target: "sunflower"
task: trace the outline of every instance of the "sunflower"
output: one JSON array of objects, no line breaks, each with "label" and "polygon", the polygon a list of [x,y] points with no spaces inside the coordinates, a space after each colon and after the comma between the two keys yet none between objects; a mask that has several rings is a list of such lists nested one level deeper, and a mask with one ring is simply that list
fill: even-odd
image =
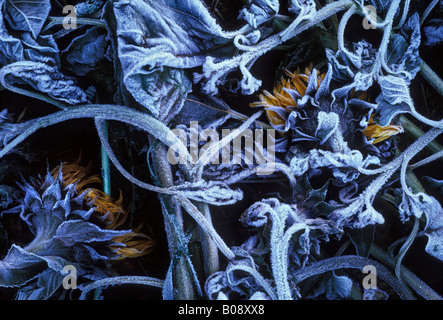
[{"label": "sunflower", "polygon": [[[77,163],[64,163],[58,166],[51,171],[51,175],[56,179],[59,174],[62,174],[63,187],[66,188],[71,184],[75,184],[76,193],[84,195],[84,201],[90,206],[94,206],[94,214],[102,220],[106,229],[113,230],[122,225],[126,220],[128,215],[126,210],[122,207],[123,199],[121,190],[118,199],[114,199],[99,189],[90,186],[104,183],[97,175],[90,175],[91,167],[90,163],[87,167],[79,165],[78,160]],[[146,235],[138,232],[142,226],[140,225],[131,232],[122,235],[114,236],[113,241],[117,244],[109,246],[117,255],[114,260],[139,257],[147,254],[152,251],[154,245],[154,241]]]},{"label": "sunflower", "polygon": [[[282,133],[284,132],[283,127],[284,129],[289,114],[297,108],[297,103],[294,99],[304,96],[307,88],[309,77],[312,72],[312,64],[305,68],[305,72],[301,74],[299,68],[293,73],[284,68],[284,73],[288,78],[282,77],[280,81],[276,84],[271,93],[265,89],[259,96],[260,101],[249,104],[252,107],[264,107],[269,121],[273,127]],[[317,87],[320,85],[326,74],[322,74],[317,77]]]},{"label": "sunflower", "polygon": [[[310,77],[313,76],[313,66],[312,63],[305,69],[303,74],[298,68],[294,73],[284,69],[285,74],[273,88],[272,93],[266,90],[258,96],[260,101],[249,104],[252,107],[264,107],[269,121],[272,126],[283,135],[285,134],[287,121],[290,113],[298,108],[297,101],[305,96],[308,86]],[[383,127],[374,122],[372,114],[369,119],[367,127],[362,132],[370,143],[375,144],[384,140],[403,131],[402,127],[392,124]],[[318,73],[316,75],[316,89],[319,88],[327,73]],[[365,99],[367,94],[363,92],[358,97],[358,99]]]},{"label": "sunflower", "polygon": [[154,241],[147,236],[138,232],[140,228],[125,230],[119,228],[125,221],[128,215],[122,206],[122,196],[115,200],[92,185],[102,183],[101,179],[90,174],[90,166],[84,167],[76,163],[64,163],[52,170],[48,170],[45,176],[33,177],[19,185],[21,190],[17,190],[16,201],[18,205],[1,213],[19,214],[20,219],[28,225],[29,233],[35,236],[30,242],[23,246],[13,243],[4,258],[0,262],[0,287],[20,287],[17,292],[17,299],[48,299],[52,297],[62,297],[64,293],[61,280],[66,272],[65,266],[73,267],[80,282],[106,278],[109,274],[109,262],[144,255],[152,250]]}]

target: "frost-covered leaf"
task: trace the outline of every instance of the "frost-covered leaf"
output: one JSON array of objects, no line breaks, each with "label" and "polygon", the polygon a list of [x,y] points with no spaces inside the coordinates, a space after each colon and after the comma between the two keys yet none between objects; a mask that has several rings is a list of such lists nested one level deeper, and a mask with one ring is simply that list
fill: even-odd
[{"label": "frost-covered leaf", "polygon": [[316,11],[316,6],[315,1],[311,0],[291,0],[290,3],[289,10],[294,13],[298,14],[302,13],[305,17],[305,19],[309,19]]},{"label": "frost-covered leaf", "polygon": [[377,96],[377,123],[381,126],[385,126],[389,124],[395,116],[401,113],[405,113],[410,111],[410,106],[414,105],[411,97],[408,85],[403,78],[391,75],[386,76],[380,77],[379,82],[382,92],[378,98]]},{"label": "frost-covered leaf", "polygon": [[252,27],[256,28],[261,25],[269,21],[274,15],[278,13],[279,9],[279,0],[253,0],[244,8],[240,12],[239,19],[243,19],[249,23]]},{"label": "frost-covered leaf", "polygon": [[429,198],[424,207],[423,210],[426,216],[426,220],[425,233],[428,237],[428,242],[425,248],[426,252],[437,258],[441,261],[443,261],[443,209],[440,203],[433,197],[429,196]]},{"label": "frost-covered leaf", "polygon": [[421,42],[420,27],[420,19],[418,13],[414,13],[408,20],[402,28],[400,33],[396,33],[391,41],[390,46],[387,53],[389,58],[387,62],[389,66],[394,72],[399,74],[399,76],[404,77],[407,81],[411,81],[416,75],[420,68],[422,62],[419,56],[419,47]]},{"label": "frost-covered leaf", "polygon": [[391,40],[388,45],[387,56],[387,61],[388,65],[390,65],[400,61],[408,46],[408,43],[406,39],[401,35],[397,33],[395,33],[391,38]]},{"label": "frost-covered leaf", "polygon": [[379,78],[379,82],[384,100],[390,104],[394,105],[403,103],[403,102],[409,105],[413,105],[412,99],[410,96],[408,85],[404,79],[402,78],[391,75],[387,75]]},{"label": "frost-covered leaf", "polygon": [[383,224],[385,220],[381,213],[374,209],[367,195],[361,194],[358,198],[351,203],[337,208],[331,213],[330,217],[340,226],[346,226],[351,227],[356,229],[360,229],[365,227],[369,225],[379,224]]},{"label": "frost-covered leaf", "polygon": [[371,165],[379,165],[380,161],[378,157],[368,155],[365,159],[359,150],[351,150],[347,153],[333,152],[319,149],[315,149],[310,151],[310,168],[314,169],[317,168],[327,167],[331,168],[334,175],[339,181],[346,183],[355,180],[359,175],[358,168],[366,168]]},{"label": "frost-covered leaf", "polygon": [[364,228],[356,230],[354,229],[349,229],[347,233],[351,241],[354,245],[356,251],[359,256],[367,257],[369,256],[369,252],[371,245],[374,240],[374,234],[375,229],[373,225],[371,225]]},{"label": "frost-covered leaf", "polygon": [[37,282],[33,282],[19,290],[15,298],[18,300],[48,300],[54,294],[57,289],[61,287],[63,279],[63,275],[51,269],[47,269],[39,274],[38,277]]},{"label": "frost-covered leaf", "polygon": [[214,300],[222,300],[223,298],[227,298],[226,296],[226,292],[228,288],[225,272],[223,271],[219,271],[212,274],[206,279],[205,286],[205,292],[209,298],[209,299]]},{"label": "frost-covered leaf", "polygon": [[352,281],[349,277],[345,276],[337,276],[333,271],[330,276],[323,280],[319,290],[317,290],[316,295],[325,294],[326,299],[331,300],[335,300],[348,298],[350,295],[352,287]]},{"label": "frost-covered leaf", "polygon": [[401,192],[401,200],[398,206],[400,216],[403,220],[407,220],[411,216],[415,216],[416,218],[420,218],[424,212],[427,203],[431,201],[428,195],[424,194],[425,193],[410,194],[403,191],[398,190],[396,191],[397,197]]},{"label": "frost-covered leaf", "polygon": [[346,51],[338,50],[335,54],[331,49],[326,49],[326,55],[333,68],[333,78],[340,81],[346,82],[355,80],[354,77],[359,73],[369,73],[374,63],[376,56],[376,51],[370,43],[364,40],[362,40],[353,44],[353,51]]},{"label": "frost-covered leaf", "polygon": [[[58,48],[52,35],[38,35],[38,37],[33,37],[30,32],[23,32],[9,31],[6,24],[3,10],[0,10],[0,66],[6,65],[13,62],[26,60],[37,61],[47,63],[54,65],[58,63]],[[1,5],[5,1],[0,1]]]},{"label": "frost-covered leaf", "polygon": [[2,10],[0,10],[0,65],[5,65],[11,62],[19,60],[23,60],[23,46],[19,39],[14,38],[7,32],[3,18]]},{"label": "frost-covered leaf", "polygon": [[418,219],[424,214],[426,218],[426,224],[424,231],[428,238],[428,240],[425,249],[428,253],[442,261],[443,261],[443,209],[439,201],[433,197],[421,192],[416,194],[408,194],[403,192],[402,200],[398,207],[402,218],[403,219],[413,215]]},{"label": "frost-covered leaf", "polygon": [[428,24],[423,28],[424,34],[424,39],[425,39],[424,43],[426,46],[430,46],[439,45],[443,42],[443,19],[433,19],[428,22]]},{"label": "frost-covered leaf", "polygon": [[95,13],[102,7],[105,2],[105,0],[92,0],[94,1],[86,0],[88,1],[77,3],[75,6],[75,11],[78,17],[81,17],[93,15]]},{"label": "frost-covered leaf", "polygon": [[269,214],[274,210],[274,208],[278,202],[268,199],[270,200],[264,201],[256,202],[252,205],[244,212],[242,214],[240,218],[241,223],[246,227],[252,227],[256,228],[263,227],[267,223],[269,218]]},{"label": "frost-covered leaf", "polygon": [[125,87],[139,104],[144,106],[155,116],[159,115],[158,109],[162,82],[173,83],[186,94],[190,88],[190,83],[180,71],[171,71],[171,69],[191,68],[202,65],[206,58],[202,52],[224,41],[224,33],[201,2],[196,0],[176,1],[169,0],[165,1],[121,0],[113,3],[113,11],[116,20],[117,52],[122,70],[122,80]]},{"label": "frost-covered leaf", "polygon": [[253,296],[258,291],[266,291],[268,295],[275,299],[275,294],[273,289],[265,278],[260,274],[252,257],[246,252],[240,248],[234,247],[233,249],[236,255],[236,259],[230,261],[225,271],[227,284],[231,290],[249,298]]},{"label": "frost-covered leaf", "polygon": [[381,95],[377,99],[377,113],[374,117],[376,123],[383,127],[389,125],[392,121],[394,117],[400,114],[410,112],[410,107],[407,103],[403,102],[399,104],[394,105],[385,101]]},{"label": "frost-covered leaf", "polygon": [[385,292],[379,289],[375,288],[376,289],[371,288],[369,289],[364,289],[363,296],[363,300],[387,300],[389,297],[389,295]]},{"label": "frost-covered leaf", "polygon": [[[234,247],[233,250],[236,254],[236,258],[230,261],[225,271],[219,271],[214,273],[206,280],[205,287],[205,291],[210,299],[224,300],[228,299],[232,293],[240,294],[242,298],[251,299],[267,299],[271,298],[275,299],[275,294],[271,286],[269,281],[264,278],[258,271],[253,259],[246,251],[238,247]],[[262,294],[257,294],[259,292]]]},{"label": "frost-covered leaf", "polygon": [[325,111],[320,111],[318,114],[318,126],[316,130],[315,135],[320,141],[320,144],[324,144],[331,136],[337,128],[339,124],[339,117],[337,114],[333,112],[329,113],[323,112]]},{"label": "frost-covered leaf", "polygon": [[370,3],[377,9],[379,14],[383,12],[384,13],[386,13],[389,8],[392,1],[393,0],[370,0]]},{"label": "frost-covered leaf", "polygon": [[[189,125],[191,121],[197,121],[201,129],[218,129],[218,127],[222,125],[231,117],[231,113],[234,113],[226,103],[217,97],[201,94],[197,96],[191,93],[186,100],[181,110],[171,121],[171,127],[175,128],[184,124]],[[200,130],[198,134],[201,134]]]},{"label": "frost-covered leaf", "polygon": [[77,85],[75,79],[61,73],[56,67],[52,67],[43,63],[28,61],[21,62],[16,62],[3,67],[0,71],[0,78],[4,78],[6,82],[10,84],[27,85],[38,91],[46,94],[52,98],[59,101],[65,102],[72,105],[89,102],[86,92]]},{"label": "frost-covered leaf", "polygon": [[302,223],[295,224],[288,228],[288,230],[285,235],[285,239],[291,235],[289,254],[290,261],[294,263],[294,265],[303,267],[307,262],[309,255],[313,252],[319,253],[321,241],[327,242],[329,241],[329,237],[334,235],[339,237],[342,231],[333,221],[317,218],[315,219],[307,219]]},{"label": "frost-covered leaf", "polygon": [[325,203],[327,195],[329,186],[332,179],[329,179],[323,186],[318,189],[314,189],[311,184],[309,180],[307,175],[303,175],[297,182],[298,182],[294,189],[294,199],[300,204],[302,208],[305,208],[312,212],[311,216],[317,216],[321,214],[325,214],[324,206],[328,204]]},{"label": "frost-covered leaf", "polygon": [[291,172],[293,172],[294,176],[301,176],[309,170],[309,166],[310,156],[307,154],[296,154],[291,158],[289,166],[290,165]]},{"label": "frost-covered leaf", "polygon": [[250,298],[250,300],[270,300],[270,297],[265,293],[261,291],[256,291]]},{"label": "frost-covered leaf", "polygon": [[87,243],[99,241],[108,241],[112,240],[115,236],[121,236],[127,234],[131,230],[124,230],[120,231],[114,230],[106,230],[101,228],[96,225],[86,221],[80,220],[70,220],[62,223],[58,228],[54,237],[56,239],[62,241],[65,246],[71,246],[79,242],[82,243]]},{"label": "frost-covered leaf", "polygon": [[0,261],[0,287],[13,287],[22,285],[35,278],[40,273],[45,270],[47,266],[44,260],[40,257],[34,254],[28,252],[17,245],[13,244],[4,259]]},{"label": "frost-covered leaf", "polygon": [[2,5],[4,1],[5,17],[11,27],[17,31],[26,31],[31,32],[34,38],[37,38],[46,20],[51,9],[50,0],[3,0],[0,3]]},{"label": "frost-covered leaf", "polygon": [[73,39],[67,48],[61,52],[61,56],[67,64],[66,68],[79,76],[85,76],[89,71],[93,70],[98,61],[103,60],[107,52],[108,44],[106,37],[106,33],[104,29],[99,27],[95,27],[89,29],[83,34]]}]

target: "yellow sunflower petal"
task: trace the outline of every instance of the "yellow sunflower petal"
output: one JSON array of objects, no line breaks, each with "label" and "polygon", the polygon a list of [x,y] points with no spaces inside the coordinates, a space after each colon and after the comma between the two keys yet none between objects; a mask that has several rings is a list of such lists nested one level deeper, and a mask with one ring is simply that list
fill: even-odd
[{"label": "yellow sunflower petal", "polygon": [[363,134],[369,139],[370,139],[372,144],[375,144],[385,140],[392,136],[393,136],[402,132],[403,132],[403,128],[400,126],[395,125],[391,124],[383,127],[379,125],[373,121],[373,115],[371,115],[368,124],[367,129],[363,130]]}]

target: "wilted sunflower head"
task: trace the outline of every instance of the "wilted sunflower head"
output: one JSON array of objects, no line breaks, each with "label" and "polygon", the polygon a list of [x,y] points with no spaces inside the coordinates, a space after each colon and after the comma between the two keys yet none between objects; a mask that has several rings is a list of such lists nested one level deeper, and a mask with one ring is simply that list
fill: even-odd
[{"label": "wilted sunflower head", "polygon": [[[130,257],[136,257],[147,253],[152,249],[154,242],[145,235],[137,233],[132,230],[116,230],[125,220],[127,215],[121,204],[123,199],[115,200],[99,190],[88,186],[94,183],[101,183],[100,178],[93,176],[89,176],[89,168],[83,167],[77,164],[64,164],[48,172],[45,177],[32,178],[21,186],[23,196],[18,201],[20,205],[7,211],[11,213],[19,213],[21,218],[28,226],[34,238],[27,246],[21,247],[13,244],[6,256],[0,263],[0,286],[21,286],[36,278],[40,286],[53,285],[57,287],[61,286],[61,281],[54,284],[55,279],[60,280],[65,265],[72,265],[76,267],[78,276],[94,279],[102,278],[106,275],[107,269],[105,262]],[[39,285],[34,283],[34,287]]]},{"label": "wilted sunflower head", "polygon": [[[294,73],[284,69],[285,75],[277,83],[271,92],[265,90],[259,96],[260,101],[249,104],[253,107],[264,107],[269,121],[273,128],[284,134],[291,132],[294,141],[310,141],[324,143],[328,137],[321,136],[325,130],[330,132],[337,129],[342,130],[342,137],[352,133],[358,135],[358,131],[362,132],[368,142],[375,144],[401,132],[402,127],[391,124],[383,127],[374,122],[373,115],[363,114],[359,115],[352,111],[342,102],[334,100],[329,89],[331,78],[328,73],[321,73],[314,69],[312,63],[301,74],[298,68]],[[366,93],[356,95],[358,99],[365,99]],[[366,121],[360,121],[365,117]]]},{"label": "wilted sunflower head", "polygon": [[[71,184],[75,183],[77,193],[81,194],[85,193],[84,198],[87,203],[94,208],[94,214],[101,219],[105,229],[114,230],[123,224],[127,218],[127,211],[123,207],[123,198],[121,190],[119,199],[114,199],[99,189],[90,186],[96,184],[103,185],[102,179],[95,175],[90,175],[90,167],[84,167],[76,163],[65,163],[52,170],[51,174],[55,177],[61,172],[62,173],[64,186],[67,187]],[[123,235],[119,235],[113,238],[116,244],[111,247],[117,255],[114,259],[134,258],[145,255],[151,251],[154,245],[154,241],[149,237],[144,234],[138,232],[142,225]]]},{"label": "wilted sunflower head", "polygon": [[330,64],[327,73],[321,73],[310,65],[302,74],[298,70],[292,73],[285,70],[285,75],[275,86],[272,92],[264,91],[259,97],[260,101],[251,104],[252,107],[264,107],[271,125],[282,134],[282,139],[288,142],[285,158],[295,176],[300,176],[309,171],[308,175],[318,175],[323,169],[331,171],[334,178],[334,185],[343,186],[357,179],[360,175],[359,169],[374,165],[380,165],[384,155],[389,153],[381,150],[376,144],[402,131],[400,127],[391,124],[385,127],[378,125],[375,121],[370,104],[365,101],[366,97],[366,92],[349,92],[345,95],[336,95],[334,91],[334,83],[332,78],[333,70]]},{"label": "wilted sunflower head", "polygon": [[[285,129],[286,123],[291,112],[296,110],[297,106],[297,100],[305,96],[309,80],[312,73],[312,63],[309,67],[305,68],[304,73],[300,73],[299,69],[292,73],[285,69],[284,70],[286,77],[283,76],[279,82],[274,87],[271,94],[269,91],[265,90],[259,96],[260,101],[249,104],[252,107],[264,107],[269,121],[274,128],[281,132],[287,131]],[[317,77],[317,89],[320,85],[324,78],[325,74],[319,74]]]}]

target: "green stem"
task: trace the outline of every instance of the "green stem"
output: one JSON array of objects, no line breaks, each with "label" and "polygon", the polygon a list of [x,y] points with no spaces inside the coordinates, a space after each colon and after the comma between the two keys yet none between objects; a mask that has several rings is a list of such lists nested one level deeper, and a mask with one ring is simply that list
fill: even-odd
[{"label": "green stem", "polygon": [[[102,177],[104,185],[103,190],[105,194],[110,195],[111,195],[111,189],[110,172],[110,168],[109,157],[103,145],[101,145],[101,153],[102,173]],[[106,141],[108,138],[108,125],[106,121],[103,121],[103,130],[106,137]]]},{"label": "green stem", "polygon": [[402,16],[400,21],[398,25],[395,27],[394,28],[395,30],[399,29],[403,26],[405,22],[409,11],[410,1],[411,0],[406,0],[405,3],[403,10]]},{"label": "green stem", "polygon": [[430,13],[432,11],[439,1],[440,0],[433,0],[426,9],[422,15],[420,21],[420,27],[426,19]]},{"label": "green stem", "polygon": [[[408,269],[402,265],[401,270],[402,277],[407,284],[422,297],[428,300],[443,300],[443,298],[431,288],[424,282]],[[382,262],[389,267],[394,268],[395,266],[395,262],[387,257],[387,254],[379,247],[373,243],[370,249],[370,254],[377,260]]]},{"label": "green stem", "polygon": [[423,60],[420,70],[421,74],[434,89],[442,96],[443,96],[443,80],[430,68],[428,64],[426,64]]},{"label": "green stem", "polygon": [[[401,263],[407,252],[411,246],[417,235],[419,228],[420,216],[419,218],[415,217],[414,225],[410,234],[405,241],[400,249],[396,259],[395,269],[395,273],[398,279],[403,283],[401,268]],[[406,183],[411,189],[414,194],[425,191],[415,175],[412,171],[406,171]]]},{"label": "green stem", "polygon": [[[218,250],[216,243],[212,239],[200,226],[199,229],[199,234],[202,250],[203,257],[206,276],[207,277],[220,269]],[[209,204],[200,202],[198,205],[199,211],[203,212],[206,220],[212,225],[212,218],[210,213]]]},{"label": "green stem", "polygon": [[415,239],[419,228],[419,219],[415,218],[413,229],[405,242],[400,249],[398,255],[397,254],[397,259],[395,267],[395,273],[400,282],[403,283],[401,268],[401,263],[407,252],[410,247]]},{"label": "green stem", "polygon": [[[103,191],[104,193],[110,196],[111,194],[110,168],[109,159],[109,158],[103,145],[101,143],[101,157],[102,169]],[[95,288],[94,296],[93,300],[98,300],[99,297],[102,291],[100,287]],[[106,137],[107,140],[108,138],[108,125],[106,121],[103,121],[103,129],[105,133]]]}]

